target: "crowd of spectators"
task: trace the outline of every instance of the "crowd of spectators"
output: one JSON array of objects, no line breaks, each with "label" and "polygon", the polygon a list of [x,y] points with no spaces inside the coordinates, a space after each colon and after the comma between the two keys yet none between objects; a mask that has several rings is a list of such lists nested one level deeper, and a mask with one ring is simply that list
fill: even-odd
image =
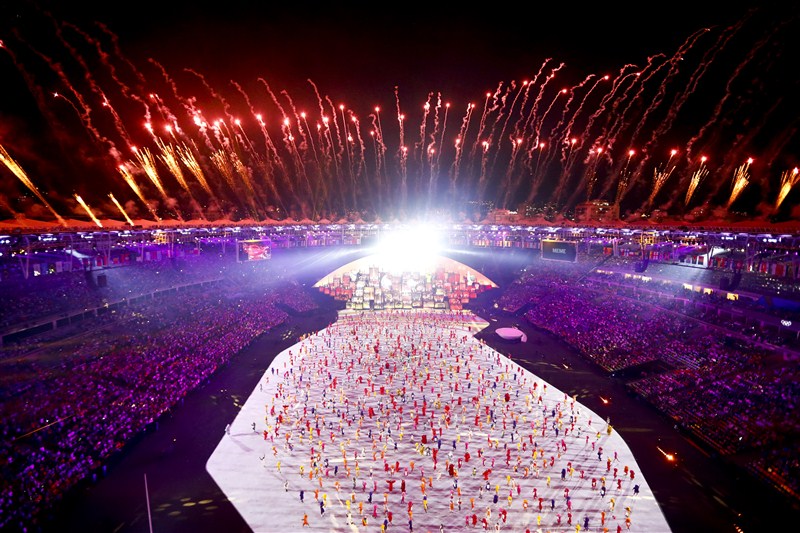
[{"label": "crowd of spectators", "polygon": [[[224,259],[193,260],[196,270],[169,260],[161,263],[115,269],[109,287],[121,287],[134,302],[74,325],[31,338],[23,344],[4,347],[0,353],[2,396],[0,403],[0,474],[0,530],[35,530],[42,509],[48,509],[74,485],[102,474],[109,460],[134,436],[139,434],[257,337],[288,320],[286,309],[309,311],[316,305],[300,284],[272,271],[267,263],[256,265],[227,264],[227,272],[219,271]],[[166,291],[158,298],[134,298],[142,291],[153,291],[150,280],[167,273],[155,287],[184,286],[184,291]],[[73,289],[80,295],[85,288],[67,283],[70,289],[59,293],[40,291],[40,295],[58,299]],[[217,282],[200,284],[213,272],[222,277]],[[109,298],[98,287],[99,298]],[[47,304],[38,309],[38,313],[47,312]]]}]

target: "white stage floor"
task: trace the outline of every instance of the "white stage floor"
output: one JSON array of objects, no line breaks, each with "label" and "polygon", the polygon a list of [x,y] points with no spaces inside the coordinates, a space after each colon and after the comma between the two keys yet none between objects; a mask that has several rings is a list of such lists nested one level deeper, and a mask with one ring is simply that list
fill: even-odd
[{"label": "white stage floor", "polygon": [[607,423],[587,408],[473,337],[486,324],[469,312],[418,311],[341,312],[336,323],[279,354],[239,412],[208,461],[207,470],[254,532],[329,531],[383,531],[410,531],[427,532],[476,530],[530,532],[628,531],[654,533],[670,532],[669,526],[626,443]]}]

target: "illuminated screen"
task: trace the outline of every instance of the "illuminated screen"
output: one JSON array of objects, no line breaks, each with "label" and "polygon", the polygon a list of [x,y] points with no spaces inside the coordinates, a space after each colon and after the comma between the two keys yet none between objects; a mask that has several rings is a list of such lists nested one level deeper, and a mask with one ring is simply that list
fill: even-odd
[{"label": "illuminated screen", "polygon": [[576,245],[573,242],[546,240],[542,241],[542,258],[547,259],[560,261],[575,262],[577,257]]},{"label": "illuminated screen", "polygon": [[271,250],[270,241],[266,240],[248,240],[244,241],[239,241],[239,245],[238,258],[240,262],[265,260],[271,258]]}]

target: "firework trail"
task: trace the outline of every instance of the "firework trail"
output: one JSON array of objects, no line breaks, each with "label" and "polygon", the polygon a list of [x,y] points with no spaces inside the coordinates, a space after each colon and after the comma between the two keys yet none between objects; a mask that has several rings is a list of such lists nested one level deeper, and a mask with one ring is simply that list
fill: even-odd
[{"label": "firework trail", "polygon": [[[617,141],[620,140],[619,135],[623,128],[628,126],[627,116],[635,104],[641,100],[647,86],[647,82],[651,79],[664,67],[669,63],[666,61],[657,65],[650,71],[653,66],[656,59],[661,59],[665,57],[662,53],[648,58],[648,64],[639,76],[638,82],[639,90],[629,99],[626,107],[619,113],[615,113],[616,104],[612,106],[612,113],[614,113],[615,119],[610,128],[608,135],[604,132],[594,144],[606,145],[605,155],[610,165],[614,163],[611,157],[612,148]],[[608,180],[600,194],[601,197],[606,195],[614,184],[613,180]],[[611,172],[617,176],[620,170],[619,167]],[[631,176],[625,176],[625,186]],[[627,89],[622,97],[627,97],[629,92]],[[627,169],[630,157],[624,163]],[[617,196],[615,202],[622,199]],[[623,187],[622,192],[626,191],[627,187]],[[649,71],[648,75],[643,74]]]},{"label": "firework trail", "polygon": [[234,126],[236,127],[237,135],[242,141],[243,152],[247,154],[249,158],[255,161],[261,160],[261,158],[256,151],[253,143],[242,126],[242,121],[238,118],[234,120]]},{"label": "firework trail", "polygon": [[[108,70],[110,76],[120,89],[121,92],[125,97],[140,103],[144,108],[145,116],[145,120],[149,122],[151,118],[148,104],[141,98],[137,94],[133,93],[129,86],[120,79],[117,73],[116,67],[111,60],[110,55],[103,48],[100,42],[78,27],[65,21],[63,24],[82,36],[86,42],[93,46],[101,62]],[[129,66],[135,73],[143,85],[145,80],[141,75],[129,61]],[[115,49],[118,55],[121,55],[116,40],[116,36],[112,36],[114,40]],[[98,23],[108,34],[108,29]],[[126,139],[129,145],[133,143]]]},{"label": "firework trail", "polygon": [[[500,82],[495,92],[492,96],[492,106],[487,110],[485,106],[481,122],[482,124],[473,147],[473,155],[479,142],[483,149],[481,153],[481,163],[478,184],[478,198],[483,200],[488,180],[488,175],[492,169],[491,169],[489,148],[497,148],[495,155],[501,146],[496,136],[496,130],[498,122],[502,115],[506,100],[510,89],[504,82]],[[491,123],[491,128],[488,128],[488,117],[493,114],[497,111],[497,115]]]},{"label": "firework trail", "polygon": [[[529,150],[526,154],[529,166],[533,165],[530,170],[531,184],[526,201],[526,203],[530,203],[533,199],[538,191],[538,184],[535,179],[538,174],[539,169],[540,157],[546,146],[545,141],[540,141],[537,145]],[[536,150],[537,154],[535,163],[532,163],[532,151]]]},{"label": "firework trail", "polygon": [[346,205],[345,194],[345,189],[342,185],[342,178],[339,169],[339,163],[337,157],[334,152],[334,142],[329,123],[329,118],[323,115],[321,118],[322,124],[317,125],[319,136],[319,142],[327,164],[328,174],[332,177],[331,180],[335,179],[338,186],[336,188],[339,194],[340,208],[344,209]]},{"label": "firework trail", "polygon": [[[657,60],[666,58],[665,54],[657,54],[648,58],[647,66],[637,75],[636,83],[628,87],[617,101],[613,105],[609,116],[614,119],[607,127],[603,129],[595,144],[607,146],[606,155],[610,158],[610,151],[617,139],[619,132],[627,125],[626,118],[634,104],[638,103],[644,92],[648,81],[660,71],[666,64],[666,62],[656,64]],[[638,86],[638,90],[632,97],[627,98],[634,86]],[[620,111],[617,110],[620,104],[627,100],[628,104]]]},{"label": "firework trail", "polygon": [[227,184],[233,200],[240,204],[240,196],[236,184],[235,169],[227,151],[221,148],[211,154],[209,158],[214,167],[217,171],[224,179]]},{"label": "firework trail", "polygon": [[90,208],[82,198],[82,197],[76,194],[74,196],[76,200],[84,210],[91,219],[98,227],[102,228],[103,226],[99,219],[96,217]]},{"label": "firework trail", "polygon": [[[109,110],[113,118],[113,123],[117,131],[122,138],[128,145],[132,144],[129,135],[116,111],[114,110],[105,94],[98,85],[95,79],[91,74],[91,70],[84,59],[75,48],[66,39],[63,34],[61,27],[52,17],[51,20],[55,28],[57,38],[69,52],[71,56],[80,66],[83,70],[83,78],[89,88],[99,99],[103,107]],[[101,137],[109,145],[109,152],[112,156],[118,165],[121,159],[114,142],[106,137]],[[87,111],[87,118],[90,112],[91,111]]]},{"label": "firework trail", "polygon": [[526,132],[531,131],[533,136],[530,151],[531,154],[538,147],[540,140],[538,136],[537,116],[537,112],[545,91],[550,82],[554,79],[558,71],[564,67],[565,63],[561,62],[557,67],[552,68],[541,85],[529,112],[522,130],[524,137],[530,137]]},{"label": "firework trail", "polygon": [[[524,146],[532,137],[526,133],[531,126],[543,94],[545,88],[547,84],[564,65],[563,63],[557,67],[553,69],[542,84],[532,104],[529,112],[525,115],[525,110],[529,96],[530,91],[542,74],[546,65],[552,60],[548,57],[541,65],[539,70],[531,82],[527,84],[520,110],[519,117],[515,124],[512,136],[513,149],[511,161],[511,168],[508,173],[510,179],[515,174],[520,173],[512,188],[519,191],[524,176],[523,171],[519,171],[515,168],[517,161],[522,160],[530,171],[530,160],[532,152],[538,148],[538,141],[535,142],[529,150],[525,150]],[[520,153],[526,154],[523,158],[518,157]],[[519,145],[519,140],[522,140],[523,144]]]},{"label": "firework trail", "polygon": [[[308,140],[310,144],[315,163],[316,174],[316,186],[313,197],[314,207],[317,211],[320,208],[319,201],[324,200],[328,209],[330,209],[328,193],[324,177],[325,170],[319,158],[314,141],[313,133],[310,128],[307,121],[307,116],[305,112],[301,112],[300,117],[308,134]],[[379,171],[376,175],[380,179]],[[376,167],[377,165],[377,155],[376,153]]]},{"label": "firework trail", "polygon": [[[558,100],[560,96],[565,94],[569,94],[569,89],[563,88],[556,93],[548,106],[538,119],[535,124],[534,137],[536,141],[536,147],[541,139],[541,131],[545,120],[548,116]],[[547,157],[545,157],[545,161],[547,161]],[[549,154],[549,148],[548,151]]]},{"label": "firework trail", "polygon": [[[437,94],[437,102],[434,108],[433,117],[433,128],[431,133],[425,135],[426,126],[422,126],[420,131],[421,135],[419,146],[421,158],[419,188],[420,190],[424,180],[422,178],[425,174],[426,163],[428,168],[428,181],[426,209],[430,207],[430,201],[433,191],[435,180],[434,176],[435,168],[434,160],[437,148],[436,140],[438,133],[438,116],[441,106],[441,93]],[[424,122],[427,123],[427,117],[430,113],[431,101],[433,94],[432,92],[428,94],[428,99],[424,106]]]},{"label": "firework trail", "polygon": [[386,148],[382,144],[379,128],[379,108],[375,108],[375,112],[368,115],[373,127],[369,133],[372,140],[375,163],[375,171],[376,187],[378,194],[377,202],[379,211],[383,211],[384,206],[383,201],[383,187],[384,189],[383,177],[382,156]]},{"label": "firework trail", "polygon": [[[585,86],[597,74],[589,74],[585,79],[575,86],[567,90],[569,97],[565,103],[559,120],[551,130],[549,137],[552,142],[543,163],[545,169],[549,166],[559,148],[560,145],[564,145],[561,149],[563,155],[562,160],[566,160],[567,153],[571,154],[577,139],[569,139],[569,123],[562,132],[562,126],[565,122],[571,106],[577,95],[579,90]],[[562,163],[562,171],[555,191],[553,197],[559,199],[561,195],[565,179],[565,167]],[[579,102],[579,109],[582,105],[586,98],[591,92],[591,88]],[[574,117],[577,112],[577,111],[572,116]]]},{"label": "firework trail", "polygon": [[648,119],[651,113],[660,106],[666,96],[668,84],[675,78],[679,71],[679,67],[685,56],[692,48],[702,36],[711,31],[706,28],[702,28],[689,36],[670,59],[661,66],[669,66],[667,72],[650,104],[643,112],[630,138],[631,143],[636,142],[641,131]]},{"label": "firework trail", "polygon": [[[264,87],[267,93],[279,111],[282,119],[281,124],[285,124],[290,119],[288,115],[281,104],[277,96],[273,91],[268,83],[262,78],[257,79]],[[284,142],[289,150],[288,139],[285,128],[284,131]]]},{"label": "firework trail", "polygon": [[175,147],[166,143],[162,140],[158,138],[155,140],[160,151],[159,158],[168,169],[178,182],[179,184],[186,192],[192,194],[179,163],[179,158]]},{"label": "firework trail", "polygon": [[[539,157],[546,146],[537,144],[540,151],[537,155],[537,161],[536,170],[533,174],[532,186],[528,197],[530,202],[536,195],[545,175],[544,171],[540,172]],[[559,97],[563,94],[567,94],[568,90],[563,88],[556,93],[550,104],[540,118],[536,125],[535,136],[538,144],[540,137],[540,131],[544,121],[554,106]],[[542,170],[546,170],[546,165],[543,165]],[[547,161],[547,157],[545,157],[545,162]]]},{"label": "firework trail", "polygon": [[[497,154],[501,147],[496,135],[496,130],[498,122],[503,115],[503,112],[508,95],[511,89],[501,82],[498,87],[493,97],[493,103],[485,117],[497,111],[497,115],[493,121],[488,133],[485,133],[485,140],[480,144],[484,147],[481,156],[481,171],[479,175],[478,188],[478,199],[484,200],[489,175],[493,169],[493,162],[496,158]],[[495,157],[490,159],[490,148],[496,148],[494,153]]]},{"label": "firework trail", "polygon": [[[592,149],[588,151],[587,158],[593,154],[602,154],[603,150],[597,151],[597,148],[605,142],[607,130],[610,125],[611,119],[617,115],[616,111],[621,103],[626,100],[629,93],[635,85],[637,80],[642,74],[637,65],[629,64],[623,67],[614,83],[614,86],[610,93],[604,98],[595,113],[590,117],[582,135],[579,137],[580,147],[583,143],[583,139],[587,139],[591,138],[591,132],[596,120],[602,117],[605,123],[600,132],[595,138]],[[621,75],[628,68],[638,69],[627,74]],[[624,91],[617,98],[617,93],[621,87],[625,87]],[[625,86],[624,84],[629,78],[633,80],[632,84]],[[612,102],[611,108],[607,114],[606,110],[609,102]]]},{"label": "firework trail", "polygon": [[[356,164],[356,175],[360,180],[362,189],[369,189],[368,199],[373,198],[376,193],[376,181],[368,179],[366,161],[366,147],[361,132],[360,122],[352,111],[348,109],[348,114],[354,126],[354,130],[356,134],[356,142],[352,143],[359,148]],[[372,200],[368,200],[372,204]]]},{"label": "firework trail", "polygon": [[[704,28],[697,31],[688,38],[667,62],[669,68],[652,101],[643,113],[628,141],[632,144],[636,142],[650,115],[662,104],[667,93],[667,85],[678,75],[679,67],[685,56],[703,35],[707,33],[710,29]],[[662,119],[658,128],[654,128],[651,132],[651,139],[640,149],[643,156],[639,161],[636,168],[631,172],[632,180],[630,191],[637,181],[645,165],[649,160],[649,150],[658,138],[660,133],[667,126]],[[669,117],[669,111],[675,109],[675,102],[668,110]]]},{"label": "firework trail", "polygon": [[488,155],[491,145],[489,141],[485,141],[481,144],[483,148],[480,161],[480,171],[478,185],[478,194],[475,200],[480,201],[484,200],[485,181],[488,159]]},{"label": "firework trail", "polygon": [[[342,121],[343,140],[342,151],[345,155],[346,165],[347,167],[352,199],[352,205],[354,210],[357,209],[357,189],[353,169],[353,155],[352,151],[353,139],[352,139],[344,112],[344,105],[340,104],[339,109]],[[336,123],[336,118],[334,120]]]},{"label": "firework trail", "polygon": [[[350,188],[352,189],[353,197],[353,206],[355,209],[355,182],[353,174],[353,157],[352,146],[353,138],[350,133],[350,129],[347,124],[347,120],[344,115],[344,104],[339,104],[339,113],[342,118],[342,153],[346,156],[342,159],[345,161],[347,168],[347,175],[350,179]],[[337,118],[334,118],[334,122],[336,122]]]},{"label": "firework trail", "polygon": [[578,95],[579,90],[583,88],[591,79],[597,77],[594,73],[588,75],[578,84],[568,89],[564,89],[562,92],[569,95],[562,109],[561,116],[554,126],[550,128],[550,133],[548,136],[551,141],[544,163],[546,166],[552,160],[560,145],[565,144],[569,145],[569,139],[565,124],[566,118],[570,111],[572,103],[574,102]]},{"label": "firework trail", "polygon": [[654,141],[656,137],[670,130],[677,117],[678,113],[688,99],[696,90],[699,82],[712,64],[720,52],[725,49],[729,42],[745,23],[746,18],[735,25],[724,30],[718,37],[716,42],[708,48],[699,62],[699,66],[694,72],[682,91],[675,96],[666,117],[662,122],[659,128],[655,129],[652,133],[651,140],[646,144],[651,145]]},{"label": "firework trail", "polygon": [[518,138],[524,136],[526,128],[523,124],[526,118],[525,110],[529,99],[531,89],[535,86],[539,78],[542,74],[546,66],[553,58],[546,58],[539,68],[539,70],[530,82],[527,82],[522,101],[520,105],[520,111],[513,129],[512,138]]},{"label": "firework trail", "polygon": [[441,167],[441,155],[444,150],[444,142],[447,126],[447,121],[449,113],[450,103],[444,103],[444,112],[438,145],[439,149],[436,159],[436,164],[437,176],[439,172]]},{"label": "firework trail", "polygon": [[[34,78],[17,58],[15,53],[0,39],[0,48],[6,51],[18,71],[22,76],[29,90],[37,103],[39,109],[47,120],[50,125],[54,127],[60,123],[53,113],[48,103],[49,99],[45,97],[45,94],[41,87],[37,84]],[[60,129],[58,133],[63,133]],[[75,109],[76,113],[80,113]]]},{"label": "firework trail", "polygon": [[465,115],[464,115],[459,133],[455,143],[455,149],[456,151],[451,170],[451,175],[450,190],[451,196],[455,197],[456,189],[456,183],[459,177],[461,157],[463,153],[464,140],[469,128],[472,112],[475,107],[475,104],[469,102]]},{"label": "firework trail", "polygon": [[135,225],[131,218],[128,215],[122,206],[112,193],[109,193],[109,197],[131,227]]},{"label": "firework trail", "polygon": [[420,133],[419,141],[414,145],[419,154],[420,158],[421,171],[424,172],[424,168],[428,154],[426,149],[427,147],[426,138],[427,140],[426,131],[427,123],[431,108],[431,100],[434,94],[433,92],[429,92],[426,101],[423,105],[423,115],[421,120],[419,133]]},{"label": "firework trail", "polygon": [[[578,137],[578,149],[582,148],[584,141],[590,137],[592,128],[597,119],[601,117],[605,113],[608,103],[613,100],[618,104],[619,100],[615,100],[618,91],[629,78],[635,78],[639,74],[638,70],[624,74],[627,69],[638,69],[638,66],[634,64],[626,64],[620,70],[617,76],[612,83],[612,88],[601,100],[596,110],[589,118],[582,132]],[[624,94],[621,98],[624,99]]]},{"label": "firework trail", "polygon": [[[429,142],[424,146],[427,162],[429,167],[428,188],[426,196],[426,213],[431,207],[431,201],[435,196],[438,180],[438,175],[437,160],[443,147],[438,143],[437,139],[440,133],[440,115],[442,104],[441,93],[437,93],[436,105],[434,109],[433,118],[433,130],[428,136]],[[424,173],[424,164],[420,172]]]},{"label": "firework trail", "polygon": [[100,22],[96,21],[93,23],[111,39],[112,48],[116,56],[127,65],[138,81],[140,89],[144,87],[147,83],[145,78],[134,64],[123,54],[119,45],[119,40],[118,36],[109,30],[107,26]]},{"label": "firework trail", "polygon": [[10,156],[4,147],[0,144],[0,161],[32,192],[53,215],[62,226],[66,226],[66,222],[47,201],[19,164]]},{"label": "firework trail", "polygon": [[308,195],[304,198],[298,197],[299,202],[304,218],[307,218],[307,213],[306,204],[308,198],[313,198],[313,189],[309,178],[306,172],[304,163],[296,145],[294,136],[291,132],[291,122],[288,117],[284,119],[281,127],[284,132],[285,138],[288,144],[289,153],[295,165],[295,175],[304,178]]},{"label": "firework trail", "polygon": [[745,163],[739,166],[735,171],[733,176],[731,193],[726,204],[726,209],[730,209],[731,205],[736,201],[742,192],[750,182],[750,177],[749,168],[753,161],[752,157]]},{"label": "firework trail", "polygon": [[796,166],[794,169],[785,171],[781,174],[779,191],[776,200],[774,208],[777,212],[784,200],[791,190],[800,180],[800,170]]},{"label": "firework trail", "polygon": [[250,97],[239,84],[232,81],[232,84],[244,99],[250,113],[256,120],[264,137],[266,152],[264,158],[260,155],[254,146],[246,136],[251,155],[255,162],[255,166],[262,171],[267,186],[269,187],[273,197],[280,201],[274,174],[274,166],[277,166],[282,171],[282,175],[287,176],[282,161],[267,131],[261,114],[257,113],[252,104]]},{"label": "firework trail", "polygon": [[[561,162],[563,170],[563,175],[565,178],[571,176],[572,172],[572,166],[574,165],[578,151],[582,148],[583,142],[583,138],[572,137],[572,130],[576,120],[583,110],[587,100],[598,86],[601,82],[610,80],[610,76],[606,75],[597,80],[582,99],[580,104],[568,123],[565,129],[564,140],[570,140],[569,150],[565,150],[566,146],[562,148],[562,155]],[[601,98],[601,103],[604,101]]]},{"label": "firework trail", "polygon": [[109,144],[113,149],[113,143],[100,133],[93,124],[91,117],[91,110],[80,93],[74,87],[63,70],[61,65],[48,56],[37,50],[31,47],[31,50],[44,61],[45,61],[66,88],[78,102],[78,108],[73,103],[73,108],[78,114],[80,120],[86,130],[95,140],[105,144]]},{"label": "firework trail", "polygon": [[[370,116],[373,142],[366,147],[355,111],[335,106],[314,87],[321,114],[310,121],[299,111],[287,90],[270,96],[286,120],[268,125],[258,118],[264,140],[250,141],[256,124],[233,118],[241,99],[227,100],[228,91],[216,91],[197,71],[185,70],[201,80],[207,92],[221,103],[227,120],[206,121],[195,97],[184,98],[164,68],[151,59],[173,90],[166,98],[179,111],[180,121],[156,94],[145,92],[145,77],[120,53],[116,36],[103,27],[115,46],[113,53],[106,37],[98,40],[69,23],[58,23],[55,38],[66,52],[63,67],[58,55],[45,56],[37,51],[26,55],[51,67],[47,75],[63,91],[57,97],[72,107],[96,148],[109,148],[117,163],[113,141],[135,146],[131,139],[147,133],[126,127],[120,95],[132,109],[143,105],[152,142],[145,141],[156,156],[152,165],[131,163],[125,167],[148,176],[163,164],[177,181],[152,182],[165,201],[175,203],[166,193],[179,185],[179,198],[195,201],[191,191],[200,192],[185,172],[194,174],[209,197],[214,198],[202,170],[217,178],[211,186],[232,182],[235,202],[254,213],[263,199],[291,203],[292,216],[313,204],[315,218],[318,206],[357,212],[376,200],[382,211],[384,201],[395,195],[401,208],[408,209],[412,194],[428,199],[428,210],[435,199],[442,164],[449,165],[450,191],[466,183],[459,195],[495,201],[496,207],[509,206],[518,194],[534,199],[553,183],[548,201],[571,195],[570,202],[586,191],[590,200],[595,189],[616,190],[616,203],[640,190],[636,181],[654,178],[641,207],[652,207],[677,169],[672,163],[649,172],[660,141],[668,136],[720,62],[744,32],[744,20],[712,36],[706,29],[693,33],[670,59],[660,54],[650,57],[642,72],[630,72],[635,65],[625,65],[607,93],[599,78],[590,75],[566,97],[549,85],[562,66],[546,58],[532,82],[500,82],[493,93],[487,93],[480,121],[473,117],[475,105],[468,106],[453,148],[445,145],[448,110],[442,107],[441,93],[428,92],[417,142],[407,148],[404,127],[411,118],[402,113],[398,87],[394,87],[400,139],[386,143],[378,107]],[[781,52],[773,53],[772,38],[785,26],[772,24],[767,32],[756,34],[730,70],[719,79],[725,87],[706,110],[708,121],[690,142],[688,153],[724,141],[730,153],[739,153],[752,145],[763,146],[760,135],[775,121],[788,122],[785,116],[777,117],[791,99],[789,94],[761,102],[755,116],[744,115],[767,86],[761,67],[775,68]],[[765,160],[775,162],[796,134],[785,130],[758,154],[760,170]],[[55,111],[33,79],[11,54],[34,95],[38,92],[43,113]],[[189,134],[179,129],[184,109],[199,128]],[[634,145],[642,157],[625,161],[624,149]],[[253,116],[259,117],[240,85],[230,82],[245,99]],[[734,166],[728,159],[720,167],[719,176],[726,175]],[[163,118],[171,138],[162,134],[161,125],[151,120]],[[52,118],[53,129],[75,122]],[[100,80],[112,82],[110,92],[100,88]],[[279,127],[284,142],[271,143]],[[586,187],[569,188],[578,177]],[[609,162],[606,180],[597,170],[604,167]],[[724,187],[725,180],[715,180],[712,188]],[[155,200],[149,208],[165,212]],[[93,72],[86,67],[97,62],[101,62]],[[122,69],[118,57],[131,67]],[[216,163],[205,154],[216,154]],[[294,115],[297,127],[287,119]],[[668,200],[678,204],[681,196]],[[706,41],[710,48],[699,50]],[[101,103],[111,115],[99,109]]]},{"label": "firework trail", "polygon": [[[303,165],[302,172],[306,179],[312,204],[313,211],[312,216],[316,216],[319,208],[319,194],[323,171],[313,143],[313,135],[309,127],[305,117],[305,113],[298,112],[291,96],[286,90],[280,92],[286,99],[291,110],[294,115],[297,127],[301,140],[298,152]],[[310,142],[312,150],[315,165],[310,165],[308,157],[308,148]],[[309,175],[309,166],[311,168],[315,185],[311,185],[311,179]]]},{"label": "firework trail", "polygon": [[[148,61],[158,69],[161,75],[171,90],[173,96],[181,105],[188,116],[191,117],[196,125],[201,127],[201,133],[206,134],[206,122],[201,113],[194,104],[194,98],[185,98],[179,92],[175,81],[161,64],[152,58],[148,58]],[[171,124],[179,131],[178,119],[156,94],[151,92],[149,96],[156,104],[158,111],[162,118]],[[212,150],[211,140],[207,138],[207,143]]]},{"label": "firework trail", "polygon": [[749,50],[742,62],[737,66],[726,84],[724,94],[717,104],[711,115],[710,119],[703,125],[695,136],[691,138],[687,144],[686,151],[686,155],[687,159],[691,157],[695,144],[704,137],[708,129],[712,127],[720,118],[721,114],[729,99],[734,98],[733,89],[734,84],[740,77],[742,73],[760,51],[783,26],[779,25],[768,34],[754,44]]},{"label": "firework trail", "polygon": [[399,95],[399,88],[395,86],[394,91],[398,125],[399,127],[399,141],[398,154],[400,165],[400,175],[401,179],[400,188],[400,208],[404,210],[407,206],[407,147],[405,146],[404,131],[404,115],[401,111]]},{"label": "firework trail", "polygon": [[[317,129],[320,151],[322,155],[323,163],[321,169],[327,173],[327,178],[322,174],[321,179],[324,189],[327,190],[327,182],[335,180],[341,185],[341,176],[339,170],[339,165],[334,151],[334,141],[328,125],[329,121],[326,112],[323,98],[314,82],[310,78],[307,82],[311,85],[317,100],[322,124],[317,123]],[[344,188],[340,186],[336,188],[339,192],[340,204],[343,209],[345,205]],[[329,202],[331,199],[325,192],[324,196]]]},{"label": "firework trail", "polygon": [[184,71],[193,75],[196,76],[209,93],[212,96],[222,105],[223,111],[230,123],[234,118],[231,112],[231,107],[226,98],[211,86],[203,75],[192,69],[188,68],[183,68]]},{"label": "firework trail", "polygon": [[[470,159],[473,159],[476,155],[478,146],[482,144],[482,138],[485,128],[486,118],[489,112],[489,102],[491,98],[496,102],[497,96],[503,85],[501,81],[493,96],[491,92],[487,92],[485,97],[483,110],[479,121],[477,134],[470,153]],[[494,109],[494,103],[492,107]]]},{"label": "firework trail", "polygon": [[[494,170],[502,147],[501,143],[505,140],[507,127],[515,106],[525,85],[520,85],[507,111],[506,106],[509,96],[517,86],[516,82],[512,81],[503,94],[501,100],[501,105],[499,106],[498,115],[495,119],[489,138],[490,139],[496,139],[497,150],[495,150],[490,167],[490,173],[494,174]],[[498,127],[502,119],[502,125],[498,131]]]},{"label": "firework trail", "polygon": [[251,217],[256,219],[260,217],[259,211],[258,196],[252,183],[249,170],[234,151],[228,154],[232,166],[238,176],[245,187],[246,191],[245,200],[247,205],[249,205]]},{"label": "firework trail", "polygon": [[386,172],[386,158],[387,147],[384,141],[380,118],[380,107],[374,107],[374,114],[370,115],[375,130],[375,137],[379,151],[376,155],[376,165],[377,167],[376,174],[378,178],[388,182],[388,176]]},{"label": "firework trail", "polygon": [[[345,153],[345,146],[341,131],[338,124],[337,117],[336,108],[328,95],[324,97],[325,102],[327,103],[333,118],[333,132],[335,132],[335,142],[329,126],[331,121],[327,121],[328,128],[326,130],[328,137],[330,147],[332,151],[332,156],[335,162],[336,173],[341,191],[342,201],[342,208],[345,209],[347,205],[345,199],[347,188],[345,178],[341,170],[344,164],[342,155]],[[352,205],[351,210],[357,207]]]},{"label": "firework trail", "polygon": [[297,109],[291,96],[286,90],[282,90],[281,93],[286,99],[289,107],[294,115],[301,141],[299,144],[299,148],[303,154],[307,154],[308,138],[305,131],[302,126],[303,122],[301,119],[304,114],[298,113]]},{"label": "firework trail", "polygon": [[[494,154],[490,169],[490,173],[494,173],[499,155],[503,147],[501,144],[506,138],[509,123],[517,103],[522,96],[522,101],[517,121],[513,129],[515,133],[518,132],[518,127],[520,123],[531,84],[531,82],[525,81],[520,85],[518,90],[512,101],[508,112],[504,113],[505,105],[508,95],[516,86],[516,82],[512,81],[510,89],[506,93],[503,98],[503,105],[497,118],[490,138],[497,138],[497,149]],[[505,206],[509,200],[512,177],[521,143],[521,135],[517,134],[508,135],[508,139],[511,145],[511,152],[509,160],[506,167],[501,186],[497,188],[497,201]],[[500,130],[499,134],[495,137],[495,131],[500,120],[504,115],[506,117]],[[505,191],[503,200],[500,200],[500,195]]]},{"label": "firework trail", "polygon": [[150,212],[152,214],[155,221],[160,222],[161,219],[147,200],[138,185],[135,181],[134,177],[127,164],[122,164],[117,167],[119,172],[125,181],[144,205]]}]

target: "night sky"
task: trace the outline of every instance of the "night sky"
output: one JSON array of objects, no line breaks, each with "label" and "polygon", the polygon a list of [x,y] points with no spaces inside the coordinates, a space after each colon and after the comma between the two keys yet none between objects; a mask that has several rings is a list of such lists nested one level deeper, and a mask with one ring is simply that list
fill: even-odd
[{"label": "night sky", "polygon": [[[213,4],[184,2],[80,3],[9,1],[0,6],[0,80],[0,144],[43,197],[39,198],[10,168],[0,164],[0,219],[22,214],[44,218],[88,218],[75,195],[81,196],[98,217],[122,219],[111,193],[131,218],[195,218],[337,217],[349,211],[388,218],[446,211],[462,213],[477,201],[515,210],[523,201],[567,211],[588,198],[618,202],[627,217],[658,209],[679,217],[703,207],[710,213],[773,219],[790,217],[800,202],[790,171],[799,163],[798,8],[766,5],[753,12],[744,2],[713,9],[688,3],[583,6],[561,3],[523,7],[489,3],[479,8],[403,4],[297,7],[290,3],[229,1]],[[206,183],[181,162],[182,182],[164,158],[187,146]],[[144,148],[152,157],[151,167],[140,157]],[[119,170],[125,166],[138,192]]]}]

